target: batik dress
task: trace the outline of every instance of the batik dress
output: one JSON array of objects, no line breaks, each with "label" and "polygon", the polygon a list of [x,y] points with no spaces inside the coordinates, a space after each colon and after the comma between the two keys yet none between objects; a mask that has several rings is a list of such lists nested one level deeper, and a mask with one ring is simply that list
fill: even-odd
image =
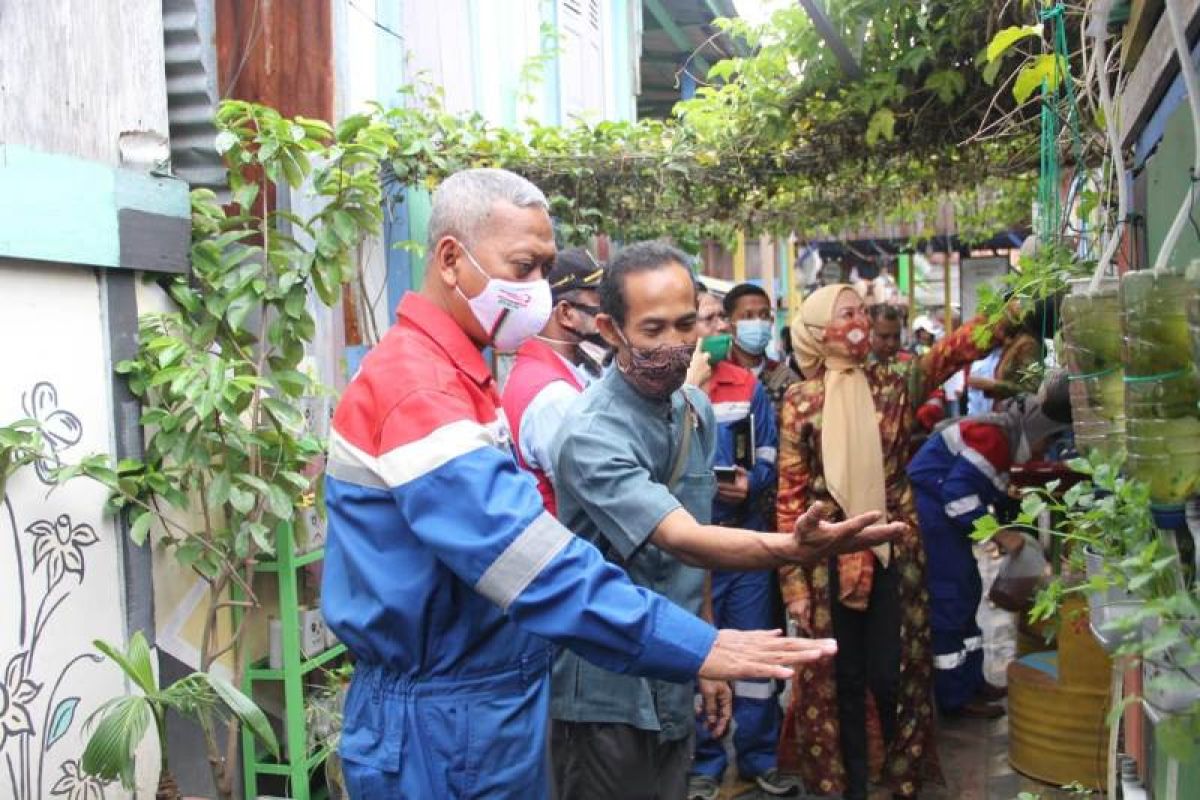
[{"label": "batik dress", "polygon": [[[927,781],[942,782],[936,750],[932,690],[933,674],[929,603],[926,585],[925,562],[911,487],[906,474],[914,408],[953,373],[991,349],[985,341],[982,352],[973,342],[971,324],[955,332],[912,363],[908,377],[883,364],[871,363],[864,367],[874,400],[883,449],[888,519],[907,522],[909,533],[893,543],[892,563],[898,570],[901,612],[901,656],[895,737],[884,756],[881,779],[894,793],[911,797]],[[829,794],[844,791],[846,775],[841,755],[836,685],[832,658],[798,668],[781,738],[779,767],[801,773],[809,791]],[[778,530],[791,530],[797,518],[815,501],[838,508],[825,483],[822,456],[822,416],[824,401],[824,374],[790,386],[781,409],[779,465]],[[784,603],[807,598],[814,638],[833,638],[829,567],[824,564],[808,567],[790,567],[779,570]],[[855,580],[842,571],[843,580]]]}]

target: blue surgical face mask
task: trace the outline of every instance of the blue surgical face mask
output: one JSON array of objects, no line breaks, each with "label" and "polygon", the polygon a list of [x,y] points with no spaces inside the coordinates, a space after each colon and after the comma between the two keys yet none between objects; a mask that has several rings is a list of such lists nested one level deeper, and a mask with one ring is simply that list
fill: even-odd
[{"label": "blue surgical face mask", "polygon": [[748,354],[757,356],[763,354],[771,340],[773,327],[769,320],[740,320],[735,323],[735,339],[738,346]]}]

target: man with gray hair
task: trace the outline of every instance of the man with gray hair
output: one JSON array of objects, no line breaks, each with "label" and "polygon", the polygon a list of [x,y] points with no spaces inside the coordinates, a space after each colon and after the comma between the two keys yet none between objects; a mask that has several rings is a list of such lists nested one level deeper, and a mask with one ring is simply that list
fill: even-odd
[{"label": "man with gray hair", "polygon": [[[551,308],[546,276],[556,252],[546,201],[536,186],[503,170],[470,170],[450,176],[434,194],[425,284],[400,302],[397,322],[367,357],[340,401],[333,420],[326,479],[329,526],[322,594],[324,618],[357,659],[339,743],[347,785],[354,798],[545,798],[549,791],[546,746],[552,643],[571,649],[608,670],[688,683],[696,679],[787,678],[793,665],[829,655],[831,643],[781,637],[778,631],[720,631],[653,592],[633,585],[625,573],[546,512],[533,480],[516,465],[495,382],[480,352],[485,346],[510,351],[543,328]],[[822,530],[815,549],[850,545],[863,525],[845,524]]]}]

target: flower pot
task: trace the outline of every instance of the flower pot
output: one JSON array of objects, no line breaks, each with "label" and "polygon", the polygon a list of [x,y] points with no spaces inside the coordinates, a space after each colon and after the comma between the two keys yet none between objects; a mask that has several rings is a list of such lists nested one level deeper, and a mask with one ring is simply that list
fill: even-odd
[{"label": "flower pot", "polygon": [[1076,446],[1085,454],[1096,452],[1108,457],[1119,457],[1124,449],[1125,403],[1122,359],[1123,347],[1118,282],[1113,279],[1105,280],[1095,293],[1088,293],[1090,279],[1071,281],[1071,291],[1062,303],[1063,357],[1071,375],[1070,390]]},{"label": "flower pot", "polygon": [[[1107,590],[1087,592],[1091,633],[1106,653],[1111,654],[1124,645],[1132,643],[1138,639],[1139,631],[1135,628],[1120,625],[1120,621],[1142,606],[1143,601],[1119,587],[1110,586]],[[1084,552],[1086,577],[1090,580],[1104,572],[1104,556],[1087,547]]]}]

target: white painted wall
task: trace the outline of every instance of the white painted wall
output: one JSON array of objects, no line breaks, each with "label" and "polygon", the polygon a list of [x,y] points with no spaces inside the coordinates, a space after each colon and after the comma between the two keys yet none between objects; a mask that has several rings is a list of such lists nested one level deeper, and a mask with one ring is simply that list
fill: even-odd
[{"label": "white painted wall", "polygon": [[[51,490],[42,470],[29,466],[12,477],[0,513],[0,582],[6,599],[0,605],[0,665],[8,708],[0,707],[0,797],[27,800],[51,797],[54,790],[78,785],[77,765],[84,746],[83,722],[104,701],[127,691],[119,669],[96,653],[91,642],[98,637],[124,647],[125,636],[121,563],[114,521],[103,510],[107,490],[83,477]],[[0,261],[0,342],[4,342],[4,369],[0,381],[0,422],[33,417],[46,425],[58,461],[72,463],[89,454],[114,451],[107,348],[96,273],[85,269]],[[104,788],[106,799],[125,796],[116,786]],[[143,763],[153,771],[157,759],[147,750]]]}]

